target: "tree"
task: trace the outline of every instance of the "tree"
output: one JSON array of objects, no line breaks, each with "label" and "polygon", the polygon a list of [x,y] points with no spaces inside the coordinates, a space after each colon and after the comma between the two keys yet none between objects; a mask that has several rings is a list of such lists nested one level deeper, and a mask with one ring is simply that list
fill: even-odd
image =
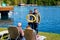
[{"label": "tree", "polygon": [[60,0],[6,0],[0,0],[0,3],[2,1],[10,5],[19,5],[17,4],[21,3],[21,2],[22,1],[22,3],[28,4],[35,4],[40,5],[51,6],[56,5],[60,5]]}]

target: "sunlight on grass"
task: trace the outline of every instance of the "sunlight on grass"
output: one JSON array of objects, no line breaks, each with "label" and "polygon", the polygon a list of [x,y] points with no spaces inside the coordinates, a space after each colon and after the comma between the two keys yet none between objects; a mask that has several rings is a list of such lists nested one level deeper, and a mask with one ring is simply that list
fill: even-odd
[{"label": "sunlight on grass", "polygon": [[60,40],[60,34],[50,33],[43,32],[39,32],[39,35],[42,35],[47,37],[46,40]]},{"label": "sunlight on grass", "polygon": [[7,30],[7,28],[0,28],[0,32],[4,30]]}]

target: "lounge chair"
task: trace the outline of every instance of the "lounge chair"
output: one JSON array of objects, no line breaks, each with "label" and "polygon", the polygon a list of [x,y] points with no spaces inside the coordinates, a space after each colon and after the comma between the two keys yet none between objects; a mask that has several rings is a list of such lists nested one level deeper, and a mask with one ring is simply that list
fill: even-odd
[{"label": "lounge chair", "polygon": [[5,31],[1,31],[0,34],[0,40],[6,40],[8,37],[8,30],[3,30]]},{"label": "lounge chair", "polygon": [[0,40],[4,40],[8,39],[8,33],[4,33],[6,34],[2,35]]},{"label": "lounge chair", "polygon": [[12,39],[13,40],[13,39],[17,40],[19,36],[19,33],[17,28],[15,27],[10,27],[9,26],[8,31],[10,35],[10,39]]},{"label": "lounge chair", "polygon": [[26,40],[36,40],[36,37],[33,31],[34,30],[27,29],[24,31]]}]

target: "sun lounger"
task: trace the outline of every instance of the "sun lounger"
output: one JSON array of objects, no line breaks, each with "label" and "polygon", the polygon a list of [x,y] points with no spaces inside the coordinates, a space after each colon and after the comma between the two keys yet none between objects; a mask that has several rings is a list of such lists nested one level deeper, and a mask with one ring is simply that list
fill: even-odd
[{"label": "sun lounger", "polygon": [[9,32],[7,31],[9,30],[3,30],[5,31],[1,31],[0,34],[1,36]]},{"label": "sun lounger", "polygon": [[3,30],[5,31],[1,31],[0,34],[0,40],[6,40],[8,37],[8,30]]}]

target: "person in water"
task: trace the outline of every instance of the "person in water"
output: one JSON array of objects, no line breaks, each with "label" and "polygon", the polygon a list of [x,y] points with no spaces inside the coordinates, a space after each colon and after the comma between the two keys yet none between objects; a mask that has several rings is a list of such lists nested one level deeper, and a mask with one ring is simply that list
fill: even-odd
[{"label": "person in water", "polygon": [[38,28],[37,30],[38,26],[38,25],[40,21],[40,16],[37,9],[34,9],[33,15],[35,15],[36,19],[33,23],[34,27],[33,25],[33,28],[36,32],[38,35]]},{"label": "person in water", "polygon": [[[28,24],[33,30],[33,22],[28,22]],[[31,11],[30,9],[29,14],[33,14],[32,9]],[[32,20],[33,20],[33,16],[30,16],[29,19]]]}]

